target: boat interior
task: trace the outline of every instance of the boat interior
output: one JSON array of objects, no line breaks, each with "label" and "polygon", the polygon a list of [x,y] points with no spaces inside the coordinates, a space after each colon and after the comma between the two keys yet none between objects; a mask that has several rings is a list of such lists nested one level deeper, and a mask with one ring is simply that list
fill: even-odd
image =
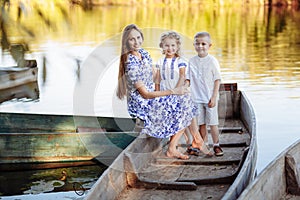
[{"label": "boat interior", "polygon": [[[95,188],[95,193],[102,193],[102,198],[119,199],[221,199],[236,178],[247,155],[251,139],[251,130],[248,128],[249,124],[245,123],[241,109],[241,92],[237,90],[236,85],[229,84],[222,86],[220,93],[219,108],[219,121],[220,145],[223,149],[225,155],[209,157],[203,153],[197,156],[191,155],[188,160],[182,160],[175,158],[170,158],[166,156],[169,139],[159,139],[141,135],[130,145],[125,150],[123,154],[117,158],[111,167],[112,169],[103,174],[99,183],[100,186]],[[187,146],[185,139],[182,137],[177,148],[181,152],[186,154]],[[212,141],[209,133],[209,139],[210,149],[213,153],[212,146]],[[101,184],[102,181],[108,184]]]}]

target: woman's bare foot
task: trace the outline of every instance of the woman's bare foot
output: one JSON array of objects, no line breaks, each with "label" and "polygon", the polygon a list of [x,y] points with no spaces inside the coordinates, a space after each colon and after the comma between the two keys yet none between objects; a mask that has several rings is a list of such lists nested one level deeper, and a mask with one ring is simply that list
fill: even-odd
[{"label": "woman's bare foot", "polygon": [[177,151],[178,152],[172,152],[172,153],[168,151],[167,150],[166,155],[167,157],[171,158],[175,158],[184,160],[188,160],[189,158],[189,156],[187,155],[185,155]]}]

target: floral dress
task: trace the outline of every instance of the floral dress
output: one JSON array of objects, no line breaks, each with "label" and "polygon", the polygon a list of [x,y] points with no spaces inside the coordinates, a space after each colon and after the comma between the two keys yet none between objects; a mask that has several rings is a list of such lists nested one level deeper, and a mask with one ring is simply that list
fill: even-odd
[{"label": "floral dress", "polygon": [[125,74],[127,82],[127,97],[128,111],[130,116],[144,120],[144,127],[141,132],[157,138],[167,138],[190,125],[192,119],[195,115],[196,109],[193,104],[190,94],[180,95],[171,95],[149,99],[144,99],[135,87],[134,84],[141,80],[148,91],[154,91],[154,87],[152,69],[152,60],[148,52],[143,49],[139,49],[142,59],[140,60],[136,55],[129,54],[126,66]]}]

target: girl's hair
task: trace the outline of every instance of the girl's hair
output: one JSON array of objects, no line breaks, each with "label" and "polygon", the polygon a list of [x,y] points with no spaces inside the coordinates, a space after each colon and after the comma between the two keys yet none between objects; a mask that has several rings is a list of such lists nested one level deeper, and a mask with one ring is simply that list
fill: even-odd
[{"label": "girl's hair", "polygon": [[125,72],[125,64],[127,60],[128,55],[130,51],[128,40],[129,34],[130,34],[132,30],[134,30],[138,31],[141,35],[142,39],[144,40],[143,34],[139,28],[134,24],[129,24],[131,25],[128,25],[124,28],[122,36],[121,53],[119,67],[118,82],[117,93],[116,93],[118,98],[121,99],[123,99],[126,94],[127,90]]},{"label": "girl's hair", "polygon": [[[181,38],[179,34],[177,32],[173,31],[170,31],[162,33],[161,37],[160,38],[160,42],[159,47],[162,48],[163,46],[164,40],[167,38],[175,39],[178,47],[178,49],[175,55],[175,56],[179,57],[181,54],[181,47],[180,49],[181,43]],[[163,53],[164,55],[164,52]]]}]

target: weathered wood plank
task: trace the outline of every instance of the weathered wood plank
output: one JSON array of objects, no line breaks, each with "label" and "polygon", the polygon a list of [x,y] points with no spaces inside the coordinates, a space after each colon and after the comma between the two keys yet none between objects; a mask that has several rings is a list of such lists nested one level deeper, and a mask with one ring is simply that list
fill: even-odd
[{"label": "weathered wood plank", "polygon": [[38,69],[37,67],[33,68],[20,68],[23,70],[15,71],[6,71],[5,74],[2,70],[0,77],[1,77],[0,84],[0,90],[2,90],[15,87],[21,85],[26,84],[31,82],[35,82],[37,81]]},{"label": "weathered wood plank", "polygon": [[220,85],[220,89],[218,90],[223,91],[237,91],[238,89],[237,83],[221,83]]},{"label": "weathered wood plank", "polygon": [[[138,173],[139,169],[135,168],[141,166],[134,162],[133,158],[131,154],[125,153],[124,156],[124,164],[126,173],[127,185],[133,188],[161,189],[176,190],[180,189],[183,190],[196,190],[197,188],[196,184],[192,182],[177,182],[172,180],[160,179],[156,180],[151,177],[141,175],[146,173]],[[167,173],[170,174],[173,172],[173,176],[175,176],[175,178],[178,171],[177,169],[176,172],[173,170],[174,171]],[[151,174],[154,172],[149,172],[147,168],[147,174]],[[167,171],[164,172],[168,172],[168,169]]]},{"label": "weathered wood plank", "polygon": [[39,92],[38,83],[36,82],[31,82],[26,84],[25,84],[3,90],[0,91],[1,94],[0,99],[0,103],[13,99],[17,99],[26,98],[33,100],[39,99]]},{"label": "weathered wood plank", "polygon": [[104,160],[114,160],[120,153],[130,142],[134,140],[138,133],[128,132],[129,133],[120,132],[115,132],[111,133],[105,132],[91,132],[89,133],[36,133],[32,134],[28,133],[8,133],[6,134],[0,133],[0,163],[43,162],[48,162],[90,160],[96,157],[101,161]]},{"label": "weathered wood plank", "polygon": [[148,172],[139,173],[139,176],[143,179],[161,182],[163,181],[174,182],[193,182],[197,184],[208,184],[215,183],[213,184],[222,183],[231,183],[233,180],[238,170],[238,165],[234,164],[230,165],[177,165],[173,166],[167,165],[158,165],[160,166],[154,165],[150,166],[145,170]]},{"label": "weathered wood plank", "polygon": [[223,195],[227,190],[230,186],[227,184],[217,184],[215,185],[203,185],[202,187],[198,187],[197,190],[191,190],[193,191],[185,190],[160,190],[152,189],[150,190],[144,189],[128,188],[124,190],[123,190],[122,194],[117,198],[115,199],[120,200],[131,200],[135,199],[144,200],[154,199],[165,200],[171,200],[169,199],[175,200],[192,199],[196,200],[203,199],[221,199]]},{"label": "weathered wood plank", "polygon": [[[223,147],[224,155],[225,156],[219,157],[206,157],[203,153],[198,156],[190,156],[190,159],[186,160],[181,160],[174,158],[169,158],[165,155],[166,149],[162,150],[156,157],[154,162],[157,164],[161,164],[166,165],[164,164],[175,165],[222,165],[226,164],[229,165],[234,164],[238,164],[240,161],[243,155],[245,147],[227,148],[226,146],[224,149]],[[182,149],[179,151],[183,152],[186,150]]]},{"label": "weathered wood plank", "polygon": [[0,132],[19,133],[44,132],[76,132],[76,127],[104,128],[107,131],[133,131],[135,124],[135,120],[128,118],[99,117],[95,116],[62,115],[37,114],[19,113],[0,113],[0,122],[1,126],[0,128]]},{"label": "weathered wood plank", "polygon": [[287,191],[289,194],[296,195],[300,195],[300,176],[298,166],[293,156],[289,154],[288,153],[285,157],[285,168],[287,187]]},{"label": "weathered wood plank", "polygon": [[[300,139],[292,145],[286,149],[282,152],[256,177],[254,181],[250,183],[248,187],[242,193],[239,198],[241,200],[264,199],[268,200],[279,199],[290,199],[295,200],[300,198],[299,189],[299,184],[300,176],[299,178],[300,160]],[[289,194],[289,192],[296,192],[293,194]]]}]

